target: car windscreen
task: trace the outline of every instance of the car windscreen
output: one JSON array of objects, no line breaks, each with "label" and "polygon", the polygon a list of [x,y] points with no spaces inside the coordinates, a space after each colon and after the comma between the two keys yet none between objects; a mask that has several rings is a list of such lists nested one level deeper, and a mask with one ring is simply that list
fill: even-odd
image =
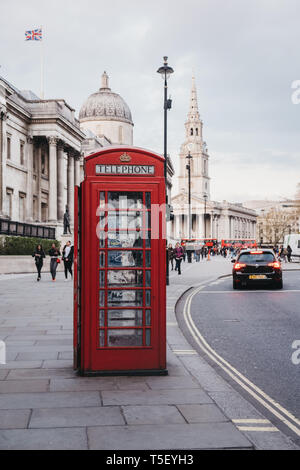
[{"label": "car windscreen", "polygon": [[274,261],[275,257],[272,253],[242,253],[237,261],[242,262],[248,264],[263,262],[270,262]]}]

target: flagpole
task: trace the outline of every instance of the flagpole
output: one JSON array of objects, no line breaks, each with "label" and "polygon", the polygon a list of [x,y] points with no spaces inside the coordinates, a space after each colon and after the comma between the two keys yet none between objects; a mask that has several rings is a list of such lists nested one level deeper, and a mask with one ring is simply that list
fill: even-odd
[{"label": "flagpole", "polygon": [[44,61],[43,34],[43,27],[41,26],[42,37],[41,41],[40,56],[40,97],[43,101],[44,97]]}]

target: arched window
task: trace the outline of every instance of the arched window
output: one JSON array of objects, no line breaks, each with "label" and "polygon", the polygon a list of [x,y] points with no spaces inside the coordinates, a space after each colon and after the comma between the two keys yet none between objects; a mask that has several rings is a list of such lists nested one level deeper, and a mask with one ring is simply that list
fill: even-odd
[{"label": "arched window", "polygon": [[193,136],[193,128],[191,128],[190,131],[190,135]]},{"label": "arched window", "polygon": [[198,128],[196,128],[196,136],[198,136]]},{"label": "arched window", "polygon": [[122,144],[123,142],[123,127],[121,126],[119,126],[119,143]]}]

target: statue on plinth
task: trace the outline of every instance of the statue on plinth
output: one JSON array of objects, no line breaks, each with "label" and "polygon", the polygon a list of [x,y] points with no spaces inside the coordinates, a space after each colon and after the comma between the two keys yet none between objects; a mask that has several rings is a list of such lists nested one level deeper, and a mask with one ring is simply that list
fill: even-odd
[{"label": "statue on plinth", "polygon": [[66,206],[66,210],[64,214],[63,220],[64,226],[64,234],[65,234],[69,233],[67,232],[68,230],[71,235],[70,224],[70,216],[68,206]]}]

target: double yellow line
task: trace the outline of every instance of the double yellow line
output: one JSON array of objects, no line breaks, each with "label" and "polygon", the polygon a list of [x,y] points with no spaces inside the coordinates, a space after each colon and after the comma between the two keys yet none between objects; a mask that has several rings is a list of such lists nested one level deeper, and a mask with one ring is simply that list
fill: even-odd
[{"label": "double yellow line", "polygon": [[201,291],[207,283],[203,283],[188,295],[184,307],[183,313],[186,324],[193,338],[205,354],[220,367],[237,383],[270,412],[275,416],[284,424],[290,428],[297,436],[300,436],[300,421],[292,414],[264,392],[258,387],[250,381],[216,352],[207,342],[196,327],[191,315],[191,304],[194,296],[201,292]]}]

